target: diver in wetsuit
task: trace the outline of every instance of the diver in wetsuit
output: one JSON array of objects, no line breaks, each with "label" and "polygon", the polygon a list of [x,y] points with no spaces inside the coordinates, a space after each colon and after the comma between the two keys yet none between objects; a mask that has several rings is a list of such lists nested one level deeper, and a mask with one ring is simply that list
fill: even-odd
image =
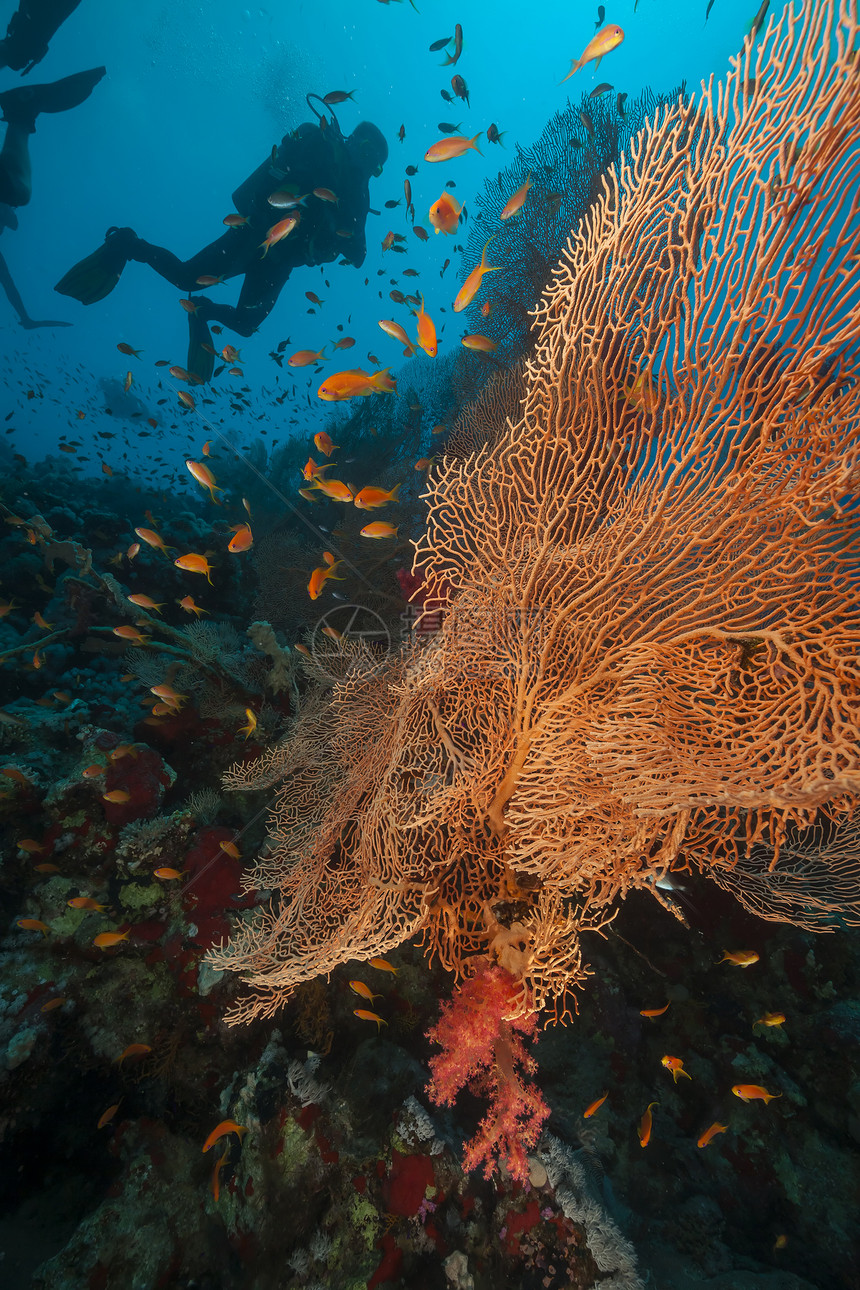
[{"label": "diver in wetsuit", "polygon": [[[101,298],[114,287],[127,259],[145,263],[179,289],[189,294],[200,289],[200,277],[224,279],[244,275],[237,305],[225,305],[195,294],[196,311],[189,316],[188,370],[203,380],[211,378],[214,362],[207,322],[216,321],[243,336],[250,336],[270,313],[294,267],[319,265],[342,257],[358,268],[366,256],[365,223],[369,208],[369,178],[380,175],[389,151],[380,129],[368,122],[360,123],[348,138],[342,135],[336,122],[320,117],[318,125],[304,124],[288,136],[233,194],[236,209],[245,220],[186,261],[140,238],[129,228],[108,230],[103,247],[69,271],[55,289],[90,304]],[[298,215],[298,223],[288,235],[264,252],[263,243],[270,228],[289,215]],[[290,190],[301,202],[291,207],[270,204],[269,197]]]},{"label": "diver in wetsuit", "polygon": [[[65,111],[81,104],[106,72],[103,66],[47,84],[19,86],[0,93],[0,111],[7,127],[0,156],[0,231],[18,228],[18,221],[14,208],[26,205],[30,201],[32,190],[29,136],[34,133],[37,115]],[[6,37],[0,41],[0,65],[27,74],[47,53],[50,40],[60,25],[77,7],[79,0],[22,0],[9,22]],[[0,284],[24,328],[72,325],[50,320],[39,321],[30,318],[4,259],[0,254]]]}]

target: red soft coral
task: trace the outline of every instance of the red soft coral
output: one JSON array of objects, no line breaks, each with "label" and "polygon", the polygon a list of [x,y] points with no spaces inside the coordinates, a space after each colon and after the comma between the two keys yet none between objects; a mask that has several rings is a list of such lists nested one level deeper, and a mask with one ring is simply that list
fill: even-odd
[{"label": "red soft coral", "polygon": [[465,1145],[464,1170],[471,1171],[484,1162],[484,1176],[489,1179],[498,1160],[503,1159],[510,1174],[523,1182],[528,1176],[527,1152],[536,1144],[549,1109],[537,1088],[523,1079],[536,1071],[536,1062],[526,1051],[521,1035],[531,1037],[537,1028],[535,1015],[505,1021],[520,997],[520,990],[511,975],[499,966],[486,966],[458,987],[449,1003],[443,1005],[440,1020],[428,1035],[443,1051],[430,1060],[431,1080],[426,1092],[437,1105],[451,1105],[461,1088],[480,1077],[481,1091],[489,1090],[490,1106],[473,1139]]}]

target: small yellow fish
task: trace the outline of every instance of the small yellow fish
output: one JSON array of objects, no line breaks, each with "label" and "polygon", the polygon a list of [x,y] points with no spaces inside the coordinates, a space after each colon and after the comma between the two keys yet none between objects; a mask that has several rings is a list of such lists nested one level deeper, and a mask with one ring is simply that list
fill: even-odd
[{"label": "small yellow fish", "polygon": [[781,1026],[785,1022],[786,1018],[784,1014],[777,1012],[769,1012],[762,1015],[757,1021],[753,1023],[753,1028],[758,1026],[773,1027]]},{"label": "small yellow fish", "polygon": [[722,963],[727,961],[739,967],[746,968],[758,962],[759,960],[759,954],[754,951],[740,951],[732,952],[726,951],[723,958],[718,962]]},{"label": "small yellow fish", "polygon": [[240,728],[238,733],[242,734],[246,740],[253,734],[257,727],[257,718],[254,712],[250,708],[246,708],[245,713],[247,720],[246,724]]}]

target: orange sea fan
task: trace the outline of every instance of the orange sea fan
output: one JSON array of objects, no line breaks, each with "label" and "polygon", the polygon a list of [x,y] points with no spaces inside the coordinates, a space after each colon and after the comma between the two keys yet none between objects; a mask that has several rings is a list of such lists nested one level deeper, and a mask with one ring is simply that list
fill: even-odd
[{"label": "orange sea fan", "polygon": [[[756,49],[749,39],[726,82],[664,112],[643,131],[571,243],[537,313],[539,341],[527,368],[522,411],[489,448],[442,464],[428,484],[428,525],[416,554],[428,591],[452,589],[441,630],[383,662],[345,644],[346,680],[309,699],[280,758],[273,850],[248,879],[278,892],[211,960],[241,973],[252,991],[228,1019],[271,1014],[299,983],[348,959],[379,955],[419,932],[429,954],[460,973],[479,955],[500,962],[520,985],[515,1011],[566,1012],[565,992],[584,981],[580,934],[603,927],[633,888],[661,897],[656,880],[687,864],[713,876],[759,914],[817,928],[860,917],[860,861],[827,844],[785,857],[790,879],[780,879],[780,845],[810,825],[850,835],[860,792],[860,109],[856,5],[829,1],[786,9]],[[255,771],[240,766],[226,783],[254,787]]]}]

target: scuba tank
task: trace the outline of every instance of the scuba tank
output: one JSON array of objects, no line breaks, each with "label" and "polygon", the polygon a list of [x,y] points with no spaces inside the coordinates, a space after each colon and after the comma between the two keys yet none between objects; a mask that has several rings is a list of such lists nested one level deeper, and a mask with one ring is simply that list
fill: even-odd
[{"label": "scuba tank", "polygon": [[273,147],[271,155],[232,193],[236,211],[256,221],[269,219],[274,210],[268,203],[268,196],[280,187],[289,186],[292,174],[306,172],[320,157],[327,144],[330,158],[338,168],[347,158],[345,141],[333,110],[329,106],[330,120],[316,109],[311,102],[312,97],[323,102],[319,95],[307,94],[306,100],[310,109],[317,118],[318,124],[305,123],[283,137],[281,144]]}]

